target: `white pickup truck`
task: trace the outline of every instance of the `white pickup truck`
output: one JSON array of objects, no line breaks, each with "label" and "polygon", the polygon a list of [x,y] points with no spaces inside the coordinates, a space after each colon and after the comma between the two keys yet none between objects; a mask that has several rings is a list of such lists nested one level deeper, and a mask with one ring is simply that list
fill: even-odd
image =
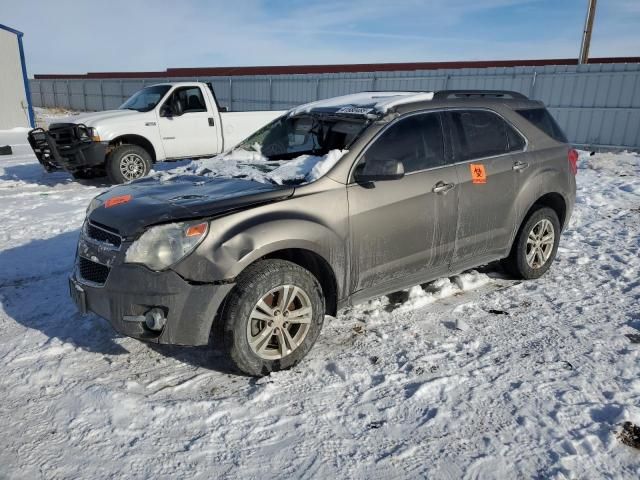
[{"label": "white pickup truck", "polygon": [[29,141],[39,161],[47,171],[62,169],[68,171],[76,178],[90,178],[106,174],[113,183],[122,183],[145,176],[150,170],[154,162],[160,161],[213,156],[229,149],[248,136],[285,112],[277,111],[229,112],[218,105],[214,92],[210,84],[195,82],[180,82],[159,84],[143,88],[128,99],[119,109],[85,114],[73,118],[73,123],[52,123],[47,131],[39,127],[28,134]]}]

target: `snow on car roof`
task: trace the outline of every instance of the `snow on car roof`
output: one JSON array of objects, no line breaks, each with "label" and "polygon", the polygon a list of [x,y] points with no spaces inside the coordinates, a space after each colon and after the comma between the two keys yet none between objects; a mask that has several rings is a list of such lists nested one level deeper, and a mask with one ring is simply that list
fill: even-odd
[{"label": "snow on car roof", "polygon": [[434,96],[434,92],[364,92],[346,95],[313,102],[296,107],[289,111],[289,115],[296,115],[313,111],[317,111],[331,113],[339,113],[360,115],[377,114],[383,114],[392,108],[402,104],[415,102],[432,100]]}]

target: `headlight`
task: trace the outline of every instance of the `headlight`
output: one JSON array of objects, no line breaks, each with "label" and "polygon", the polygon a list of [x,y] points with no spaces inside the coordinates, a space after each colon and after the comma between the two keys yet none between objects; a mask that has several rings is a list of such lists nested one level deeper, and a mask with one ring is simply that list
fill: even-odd
[{"label": "headlight", "polygon": [[88,129],[88,133],[91,138],[94,142],[100,142],[101,140],[96,128],[92,127],[91,127],[89,128]]},{"label": "headlight", "polygon": [[208,229],[208,222],[182,222],[153,227],[148,230],[128,248],[125,258],[125,263],[136,263],[143,264],[153,270],[163,270],[177,262],[193,251],[196,247],[206,236]]},{"label": "headlight", "polygon": [[98,197],[94,197],[89,204],[86,210],[86,215],[87,217],[97,208],[103,204],[102,199],[101,201]]}]

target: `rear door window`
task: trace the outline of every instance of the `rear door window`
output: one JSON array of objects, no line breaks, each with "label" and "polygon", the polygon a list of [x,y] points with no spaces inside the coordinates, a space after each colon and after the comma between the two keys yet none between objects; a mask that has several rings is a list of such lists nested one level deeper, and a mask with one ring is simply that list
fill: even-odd
[{"label": "rear door window", "polygon": [[395,123],[386,130],[365,153],[365,162],[384,162],[391,159],[400,160],[403,164],[405,173],[409,173],[445,165],[446,161],[444,146],[444,137],[440,113],[424,113],[410,116]]},{"label": "rear door window", "polygon": [[482,110],[457,110],[449,112],[451,121],[457,162],[478,158],[494,156],[523,150],[526,143],[522,135],[495,113]]},{"label": "rear door window", "polygon": [[525,109],[517,110],[518,113],[538,128],[557,141],[564,143],[568,143],[566,136],[553,117],[546,108],[534,108],[532,109]]}]

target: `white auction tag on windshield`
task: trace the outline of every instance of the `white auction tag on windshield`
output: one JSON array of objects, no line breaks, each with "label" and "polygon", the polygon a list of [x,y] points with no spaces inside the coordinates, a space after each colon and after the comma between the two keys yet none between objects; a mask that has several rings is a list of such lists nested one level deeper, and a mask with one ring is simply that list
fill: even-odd
[{"label": "white auction tag on windshield", "polygon": [[367,107],[366,107],[343,107],[339,109],[336,113],[358,114],[366,114],[371,112],[375,109]]}]

